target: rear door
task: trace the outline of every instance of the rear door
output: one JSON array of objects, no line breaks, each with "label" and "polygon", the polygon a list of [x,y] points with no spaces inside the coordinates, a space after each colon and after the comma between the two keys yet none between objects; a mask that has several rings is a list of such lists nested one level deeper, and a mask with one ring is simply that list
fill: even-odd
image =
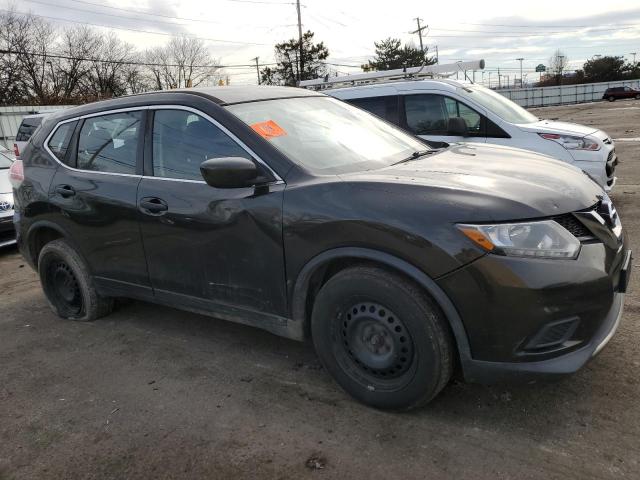
[{"label": "rear door", "polygon": [[157,299],[168,303],[185,305],[196,309],[234,314],[238,309],[250,310],[265,316],[286,314],[286,303],[282,233],[282,206],[284,185],[282,180],[268,186],[225,189],[214,188],[204,182],[199,167],[204,160],[217,157],[240,156],[256,161],[257,157],[215,119],[199,111],[186,107],[170,106],[150,109],[150,134],[145,153],[145,173],[138,190],[139,216],[151,282]]},{"label": "rear door", "polygon": [[[141,179],[145,113],[144,109],[130,109],[89,116],[80,120],[61,124],[47,139],[47,150],[62,164],[57,168],[50,190],[50,203],[54,209],[55,222],[63,228],[88,263],[97,283],[103,288],[122,289],[131,295],[150,295],[149,281],[138,222],[136,194]],[[72,137],[68,149],[65,140],[68,135]]]},{"label": "rear door", "polygon": [[[486,117],[475,109],[452,97],[436,93],[403,94],[403,114],[401,120],[405,128],[424,139],[435,142],[444,142],[448,143],[461,142],[486,142]],[[468,136],[451,135],[448,130],[449,118],[459,117],[464,119],[468,129]]]}]

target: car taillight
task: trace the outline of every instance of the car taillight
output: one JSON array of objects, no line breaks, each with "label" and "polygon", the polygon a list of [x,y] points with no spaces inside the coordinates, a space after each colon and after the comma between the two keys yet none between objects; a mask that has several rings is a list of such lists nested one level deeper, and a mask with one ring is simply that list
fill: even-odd
[{"label": "car taillight", "polygon": [[19,149],[16,143],[15,142],[13,146],[14,148],[14,155],[17,157],[19,157]]},{"label": "car taillight", "polygon": [[9,174],[10,180],[14,188],[18,188],[24,180],[24,169],[22,160],[15,160],[12,164],[10,168]]}]

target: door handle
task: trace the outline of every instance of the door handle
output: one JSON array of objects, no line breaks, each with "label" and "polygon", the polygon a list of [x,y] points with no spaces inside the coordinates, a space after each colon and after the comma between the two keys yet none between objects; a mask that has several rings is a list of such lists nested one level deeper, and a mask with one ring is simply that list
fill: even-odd
[{"label": "door handle", "polygon": [[60,185],[55,188],[56,193],[60,194],[62,197],[67,198],[75,195],[75,190],[69,185]]},{"label": "door handle", "polygon": [[164,212],[168,210],[168,206],[164,200],[158,198],[152,197],[148,197],[141,199],[139,204],[144,214],[145,213],[158,214]]}]

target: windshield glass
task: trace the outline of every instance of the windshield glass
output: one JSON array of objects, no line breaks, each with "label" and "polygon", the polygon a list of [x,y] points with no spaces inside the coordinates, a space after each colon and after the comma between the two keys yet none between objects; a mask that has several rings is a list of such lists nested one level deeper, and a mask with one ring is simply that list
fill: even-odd
[{"label": "windshield glass", "polygon": [[269,141],[292,160],[315,174],[336,174],[383,168],[406,158],[416,151],[430,149],[427,145],[389,124],[368,113],[333,98],[318,96],[260,101],[231,105],[227,107],[231,112]]},{"label": "windshield glass", "polygon": [[458,89],[459,94],[470,99],[490,111],[494,113],[507,122],[517,124],[521,124],[537,122],[539,119],[520,106],[498,93],[490,89],[476,85],[465,86]]},{"label": "windshield glass", "polygon": [[1,153],[0,154],[0,169],[7,169],[11,167],[12,161],[9,157],[7,157]]}]

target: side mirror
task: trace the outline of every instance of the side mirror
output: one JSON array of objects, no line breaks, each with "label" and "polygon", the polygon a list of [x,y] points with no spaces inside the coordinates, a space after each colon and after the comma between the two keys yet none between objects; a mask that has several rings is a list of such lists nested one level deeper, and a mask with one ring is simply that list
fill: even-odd
[{"label": "side mirror", "polygon": [[259,175],[261,173],[253,161],[242,157],[221,157],[205,160],[200,166],[200,170],[203,177],[207,184],[216,188],[238,188],[251,186],[260,183],[265,183],[271,180]]},{"label": "side mirror", "polygon": [[448,129],[448,135],[455,136],[460,136],[464,137],[468,136],[468,128],[466,123],[464,119],[460,117],[453,117],[449,118]]}]

